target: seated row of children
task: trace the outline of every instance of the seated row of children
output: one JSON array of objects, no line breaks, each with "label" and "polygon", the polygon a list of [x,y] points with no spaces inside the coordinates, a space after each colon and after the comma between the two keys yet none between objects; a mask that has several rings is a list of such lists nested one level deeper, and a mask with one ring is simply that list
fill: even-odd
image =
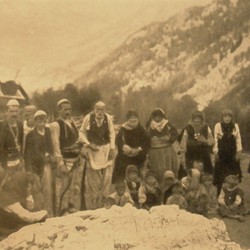
[{"label": "seated row of children", "polygon": [[230,175],[226,177],[223,187],[219,195],[217,193],[217,189],[213,184],[213,175],[204,173],[202,171],[198,166],[187,171],[187,176],[182,178],[181,181],[176,179],[173,172],[169,170],[164,173],[163,179],[161,184],[158,183],[155,173],[148,171],[143,179],[139,178],[139,173],[137,167],[133,165],[129,165],[127,168],[125,181],[117,182],[115,186],[115,192],[110,195],[104,202],[104,207],[109,208],[113,205],[122,206],[129,203],[137,208],[141,208],[149,210],[151,207],[159,205],[178,205],[180,209],[184,209],[190,212],[202,215],[207,217],[211,217],[217,214],[226,217],[236,219],[240,221],[244,220],[243,216],[249,213],[248,212],[244,203],[244,192],[238,187],[239,179],[237,175]]}]

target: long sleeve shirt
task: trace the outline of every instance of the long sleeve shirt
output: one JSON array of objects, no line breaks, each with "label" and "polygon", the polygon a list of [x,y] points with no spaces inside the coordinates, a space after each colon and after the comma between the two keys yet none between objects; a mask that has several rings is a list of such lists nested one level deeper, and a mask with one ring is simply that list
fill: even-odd
[{"label": "long sleeve shirt", "polygon": [[[84,119],[81,127],[79,133],[79,137],[80,141],[82,141],[85,145],[89,145],[91,142],[88,140],[87,131],[88,130],[90,129],[90,114],[87,114]],[[111,149],[115,149],[115,131],[113,123],[111,118],[110,115],[106,114],[107,116],[108,125],[109,131],[110,143],[110,147]]]},{"label": "long sleeve shirt", "polygon": [[[218,153],[218,141],[223,135],[221,124],[222,123],[218,123],[215,125],[214,132],[214,137],[215,143],[213,148],[213,152],[216,153]],[[241,152],[242,150],[242,143],[240,131],[239,127],[237,123],[235,123],[235,128],[232,132],[235,137],[236,141],[236,148],[237,152]]]}]

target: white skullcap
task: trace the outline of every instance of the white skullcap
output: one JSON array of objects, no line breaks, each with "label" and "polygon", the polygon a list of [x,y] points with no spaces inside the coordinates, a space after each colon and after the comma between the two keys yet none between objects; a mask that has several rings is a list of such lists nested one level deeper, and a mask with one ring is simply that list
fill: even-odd
[{"label": "white skullcap", "polygon": [[60,105],[65,103],[72,104],[68,99],[62,99],[57,102],[57,107],[61,106]]},{"label": "white skullcap", "polygon": [[20,106],[19,102],[15,99],[10,99],[7,103],[8,108],[10,106]]},{"label": "white skullcap", "polygon": [[105,107],[105,103],[101,101],[98,101],[95,105],[95,109],[96,107],[103,108]]},{"label": "white skullcap", "polygon": [[47,118],[47,113],[42,110],[38,110],[38,112],[37,110],[34,116],[34,118],[41,116],[46,116]]}]

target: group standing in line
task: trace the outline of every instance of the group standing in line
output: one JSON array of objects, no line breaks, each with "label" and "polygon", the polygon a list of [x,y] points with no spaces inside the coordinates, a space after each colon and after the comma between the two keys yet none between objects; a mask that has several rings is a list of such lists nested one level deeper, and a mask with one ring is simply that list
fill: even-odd
[{"label": "group standing in line", "polygon": [[[72,118],[72,103],[67,99],[62,99],[57,103],[58,119],[47,125],[47,113],[31,105],[24,108],[25,118],[23,123],[18,120],[20,106],[17,100],[10,100],[7,104],[7,116],[0,124],[0,158],[2,170],[0,174],[0,221],[4,224],[4,218],[15,218],[24,223],[30,223],[43,220],[47,217],[60,216],[86,209],[97,209],[103,207],[109,208],[113,205],[123,206],[128,203],[140,209],[149,209],[153,206],[164,204],[169,205],[174,204],[191,212],[208,216],[215,213],[242,221],[244,215],[248,214],[244,201],[244,193],[238,186],[242,176],[240,165],[240,156],[242,149],[240,130],[238,125],[233,119],[233,114],[231,110],[223,110],[221,122],[215,124],[214,133],[205,121],[204,114],[200,111],[193,112],[190,121],[179,135],[176,128],[168,121],[166,113],[160,107],[153,110],[145,127],[141,124],[138,113],[134,110],[129,110],[126,115],[126,121],[120,126],[117,136],[111,116],[105,112],[105,104],[101,101],[96,103],[92,112],[84,117],[81,128],[78,130]],[[186,176],[179,176],[180,164],[185,170]],[[178,153],[173,144],[177,141],[180,136]],[[213,153],[217,157],[214,165],[210,159]]]}]

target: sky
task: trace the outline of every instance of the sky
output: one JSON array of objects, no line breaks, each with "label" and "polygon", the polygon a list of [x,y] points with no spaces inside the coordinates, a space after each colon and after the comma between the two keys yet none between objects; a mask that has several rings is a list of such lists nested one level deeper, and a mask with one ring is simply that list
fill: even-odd
[{"label": "sky", "polygon": [[206,5],[212,0],[203,0],[203,1],[191,0],[89,0],[0,0],[0,81],[13,80],[17,77],[16,81],[22,85],[29,94],[38,89],[41,91],[49,87],[61,87],[67,83],[72,82],[90,69],[101,60],[125,41],[127,37],[134,33],[146,25],[156,21],[166,21],[169,17],[190,7],[199,4]]}]

